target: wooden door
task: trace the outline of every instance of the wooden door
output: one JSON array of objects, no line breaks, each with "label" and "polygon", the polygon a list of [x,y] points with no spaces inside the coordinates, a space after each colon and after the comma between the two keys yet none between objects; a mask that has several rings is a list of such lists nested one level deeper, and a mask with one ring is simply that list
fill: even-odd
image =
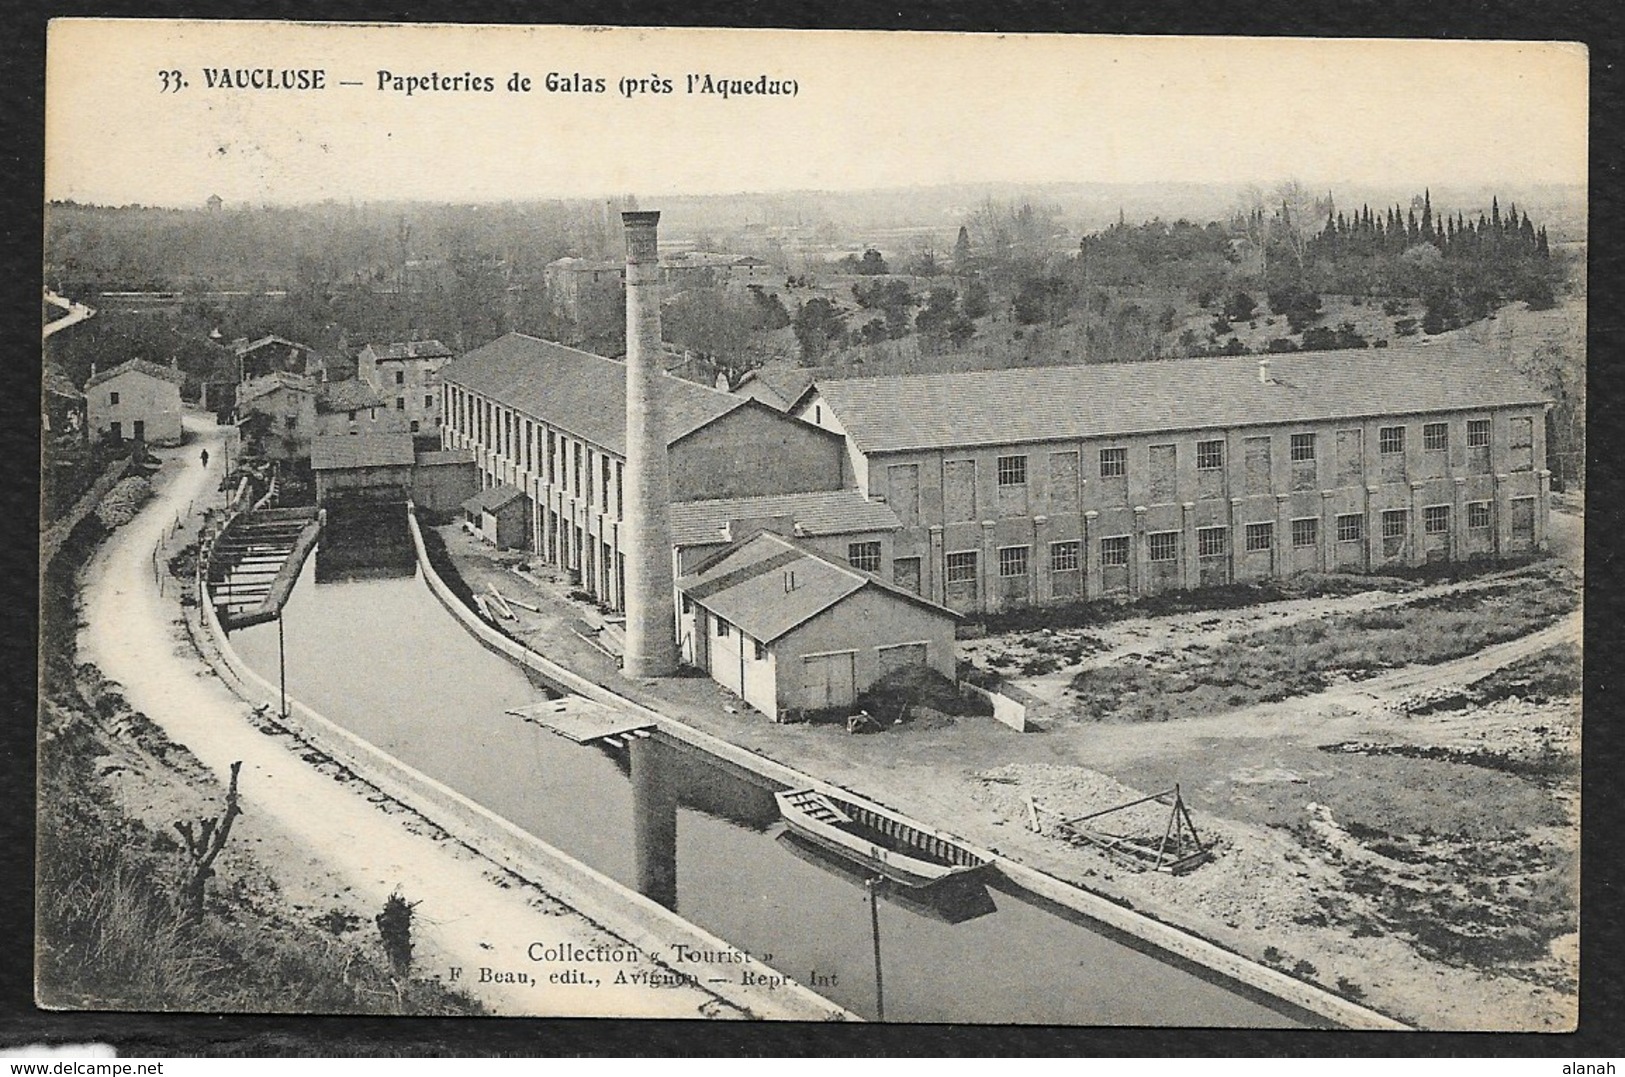
[{"label": "wooden door", "polygon": [[844,652],[835,654],[804,657],[804,696],[806,709],[817,710],[849,706],[855,701],[855,652]]}]

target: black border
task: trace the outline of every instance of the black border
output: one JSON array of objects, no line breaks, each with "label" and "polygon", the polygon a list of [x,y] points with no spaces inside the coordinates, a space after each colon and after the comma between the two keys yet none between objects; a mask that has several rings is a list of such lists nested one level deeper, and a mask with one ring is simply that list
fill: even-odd
[{"label": "black border", "polygon": [[[32,1004],[33,741],[36,662],[38,451],[37,279],[42,257],[44,40],[49,16],[222,17],[199,2],[111,0],[7,7],[8,47],[0,52],[0,85],[9,99],[0,115],[8,177],[3,218],[9,302],[0,314],[11,354],[3,369],[13,391],[0,400],[0,529],[0,574],[13,597],[0,608],[0,676],[6,716],[0,743],[5,792],[0,866],[0,1044],[109,1041],[126,1054],[173,1055],[742,1055],[928,1056],[941,1054],[1219,1056],[1525,1056],[1581,1059],[1622,1053],[1619,907],[1620,737],[1613,723],[1621,572],[1610,539],[1616,534],[1619,430],[1611,421],[1620,402],[1613,367],[1619,353],[1619,188],[1621,8],[1604,2],[1476,0],[1447,5],[1307,0],[1222,5],[1193,0],[1106,8],[1059,2],[842,4],[693,2],[520,4],[511,0],[477,0],[457,6],[340,0],[324,5],[319,16],[332,21],[421,21],[1026,32],[1232,34],[1270,36],[1473,38],[1580,41],[1591,48],[1590,415],[1586,639],[1581,1001],[1580,1030],[1570,1035],[1300,1032],[997,1026],[879,1026],[540,1019],[428,1019],[45,1013]],[[287,0],[234,2],[230,18],[311,18],[316,14]]]}]

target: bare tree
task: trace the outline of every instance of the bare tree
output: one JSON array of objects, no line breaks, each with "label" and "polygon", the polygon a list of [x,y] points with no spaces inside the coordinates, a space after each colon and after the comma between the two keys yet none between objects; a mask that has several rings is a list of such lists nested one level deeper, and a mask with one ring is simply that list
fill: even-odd
[{"label": "bare tree", "polygon": [[226,807],[221,817],[201,820],[195,831],[191,821],[178,821],[173,826],[184,838],[191,863],[182,891],[182,912],[188,920],[195,922],[202,919],[206,882],[213,874],[213,864],[228,839],[233,822],[241,812],[237,791],[241,761],[231,763],[229,785],[226,797]]}]

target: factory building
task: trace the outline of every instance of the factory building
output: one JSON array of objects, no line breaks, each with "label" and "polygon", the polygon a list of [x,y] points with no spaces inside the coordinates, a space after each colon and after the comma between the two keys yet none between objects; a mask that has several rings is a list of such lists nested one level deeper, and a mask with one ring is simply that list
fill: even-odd
[{"label": "factory building", "polygon": [[[627,497],[626,365],[620,362],[513,332],[456,359],[441,370],[445,409],[444,446],[473,452],[482,488],[511,484],[531,500],[529,547],[549,562],[579,574],[580,586],[611,609],[624,609]],[[791,526],[839,551],[851,542],[875,543],[895,527],[893,514],[852,488],[841,438],[757,402],[657,373],[664,409],[673,557],[681,544],[713,549],[727,540],[729,524],[786,516]]]},{"label": "factory building", "polygon": [[1273,356],[1071,366],[820,381],[806,389],[790,413],[842,437],[858,489],[889,506],[900,521],[883,576],[961,613],[1260,580],[1305,571],[1373,572],[1443,560],[1514,556],[1544,547],[1549,493],[1544,431],[1547,400],[1514,373],[1464,346],[1437,345]]}]

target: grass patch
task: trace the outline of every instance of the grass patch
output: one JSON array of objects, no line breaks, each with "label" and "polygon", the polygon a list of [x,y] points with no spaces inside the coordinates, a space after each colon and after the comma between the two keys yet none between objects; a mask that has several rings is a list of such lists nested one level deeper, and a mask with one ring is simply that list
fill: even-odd
[{"label": "grass patch", "polygon": [[1577,607],[1579,596],[1572,582],[1559,567],[1521,573],[1517,578],[1473,590],[1424,597],[1390,608],[1321,618],[1243,635],[1199,652],[1188,651],[1161,667],[1119,665],[1080,673],[1071,684],[1085,716],[1137,721],[1164,721],[1272,702],[1321,691],[1339,680],[1360,679],[1409,665],[1432,665],[1459,658],[1546,627]]},{"label": "grass patch", "polygon": [[317,923],[293,920],[222,869],[209,889],[203,918],[189,922],[180,905],[188,859],[173,834],[126,815],[113,803],[96,775],[120,768],[115,761],[134,747],[159,763],[181,769],[186,755],[91,665],[75,666],[76,574],[105,533],[92,515],[71,534],[42,579],[41,642],[45,652],[43,697],[38,719],[38,871],[35,886],[37,991],[46,1005],[105,1009],[466,1015],[484,1012],[477,1002],[432,980],[392,975],[375,940],[343,940]]}]

